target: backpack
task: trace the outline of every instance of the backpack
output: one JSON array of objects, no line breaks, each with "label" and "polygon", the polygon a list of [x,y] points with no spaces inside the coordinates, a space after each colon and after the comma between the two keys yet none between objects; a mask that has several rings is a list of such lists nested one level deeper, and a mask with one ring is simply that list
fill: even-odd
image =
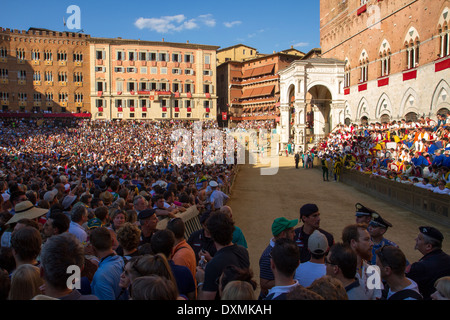
[{"label": "backpack", "polygon": [[415,291],[411,289],[405,289],[407,290],[402,290],[392,295],[388,300],[404,300],[407,298],[413,298],[417,300],[423,300],[423,299],[422,295]]}]

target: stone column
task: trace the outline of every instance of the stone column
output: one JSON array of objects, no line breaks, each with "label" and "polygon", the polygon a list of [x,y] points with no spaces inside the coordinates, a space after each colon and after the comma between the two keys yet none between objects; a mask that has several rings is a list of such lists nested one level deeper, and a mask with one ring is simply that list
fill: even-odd
[{"label": "stone column", "polygon": [[280,139],[280,146],[281,150],[284,150],[289,141],[290,124],[289,121],[289,105],[286,103],[281,103],[280,108],[280,122],[281,126]]},{"label": "stone column", "polygon": [[330,133],[337,125],[341,124],[344,124],[345,120],[345,104],[342,102],[337,102],[333,101],[330,105],[330,110],[331,120],[332,120],[330,124]]},{"label": "stone column", "polygon": [[325,126],[325,121],[322,113],[319,107],[315,105],[312,108],[312,109],[314,113],[314,134],[316,139],[316,141],[318,136],[322,136],[324,133],[324,128],[325,130],[324,124]]},{"label": "stone column", "polygon": [[304,102],[296,102],[295,105],[295,133],[294,137],[295,151],[297,151],[301,148],[303,150],[305,150],[306,144],[305,138],[306,132],[305,133],[306,123],[306,103]]}]

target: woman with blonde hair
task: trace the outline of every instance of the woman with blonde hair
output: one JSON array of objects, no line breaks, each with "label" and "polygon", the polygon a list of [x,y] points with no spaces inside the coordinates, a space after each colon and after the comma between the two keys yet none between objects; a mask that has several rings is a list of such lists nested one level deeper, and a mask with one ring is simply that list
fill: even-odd
[{"label": "woman with blonde hair", "polygon": [[444,276],[446,277],[442,277],[437,280],[436,281],[434,287],[435,285],[436,290],[431,296],[432,300],[450,300],[450,276]]},{"label": "woman with blonde hair", "polygon": [[221,300],[256,300],[255,291],[252,285],[247,281],[235,280],[228,283],[222,291]]},{"label": "woman with blonde hair", "polygon": [[11,279],[11,285],[8,300],[30,300],[37,295],[42,294],[40,287],[45,283],[40,276],[40,272],[39,268],[30,264],[23,264],[18,267],[14,272]]},{"label": "woman with blonde hair", "polygon": [[177,300],[178,296],[176,285],[171,281],[163,276],[153,275],[136,278],[132,284],[132,289],[130,292],[132,300]]}]

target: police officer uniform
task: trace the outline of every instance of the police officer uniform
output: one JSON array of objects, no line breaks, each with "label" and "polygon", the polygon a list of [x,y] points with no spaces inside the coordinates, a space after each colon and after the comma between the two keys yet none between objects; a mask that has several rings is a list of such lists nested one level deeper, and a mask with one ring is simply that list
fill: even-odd
[{"label": "police officer uniform", "polygon": [[[435,290],[434,284],[437,279],[446,276],[450,276],[450,255],[446,254],[439,246],[432,251],[424,255],[419,261],[412,264],[410,270],[406,274],[407,277],[413,280],[418,284],[420,292],[421,292],[425,300],[431,299],[430,296]],[[424,226],[419,227],[420,233],[436,240],[441,243],[442,243],[444,237],[440,231],[434,227]]]}]

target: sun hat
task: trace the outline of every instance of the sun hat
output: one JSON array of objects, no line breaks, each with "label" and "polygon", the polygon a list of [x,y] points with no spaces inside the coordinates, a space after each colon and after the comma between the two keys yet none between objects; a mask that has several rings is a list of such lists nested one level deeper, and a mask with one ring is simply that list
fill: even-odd
[{"label": "sun hat", "polygon": [[14,207],[15,212],[14,216],[5,224],[9,224],[17,222],[22,219],[34,219],[46,214],[49,210],[47,209],[39,208],[33,205],[31,201],[25,200],[27,201],[22,201],[16,204],[15,209]]}]

